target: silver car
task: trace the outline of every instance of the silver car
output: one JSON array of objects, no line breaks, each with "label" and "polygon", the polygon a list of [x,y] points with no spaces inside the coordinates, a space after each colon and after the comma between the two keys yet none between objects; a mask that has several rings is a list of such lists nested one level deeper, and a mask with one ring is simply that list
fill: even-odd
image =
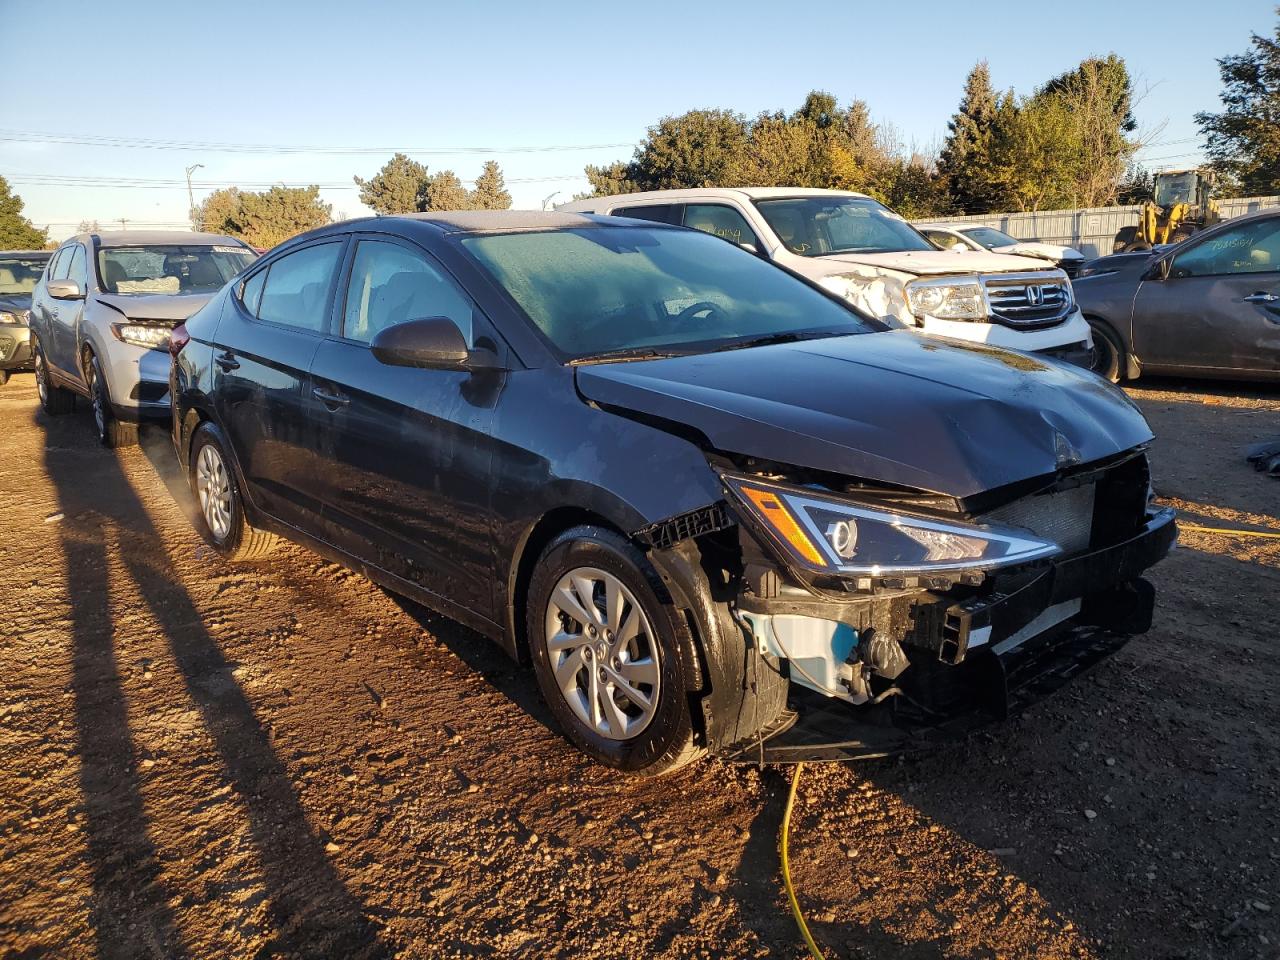
[{"label": "silver car", "polygon": [[90,400],[100,441],[111,448],[136,442],[139,421],[166,418],[169,412],[169,336],[173,328],[196,312],[229,280],[257,257],[253,248],[229,236],[189,232],[120,231],[78,235],[66,241],[54,255],[33,291],[30,321],[37,386],[43,409],[51,415],[72,412],[76,395]]}]

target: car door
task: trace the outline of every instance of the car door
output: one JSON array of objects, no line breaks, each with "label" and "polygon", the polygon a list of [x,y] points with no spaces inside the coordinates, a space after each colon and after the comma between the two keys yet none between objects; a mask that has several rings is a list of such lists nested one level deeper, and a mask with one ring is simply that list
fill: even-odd
[{"label": "car door", "polygon": [[[82,302],[61,300],[50,296],[46,292],[44,300],[46,327],[40,340],[47,364],[65,376],[76,376],[75,366],[74,333],[67,325],[68,321],[74,322],[77,309],[82,308]],[[79,243],[71,243],[60,249],[49,272],[49,280],[67,280],[75,249],[79,247]],[[76,309],[63,309],[68,304],[74,304]]]},{"label": "car door", "polygon": [[470,611],[492,619],[492,539],[489,521],[491,422],[502,373],[387,366],[374,357],[368,344],[381,329],[413,318],[448,317],[459,327],[468,343],[498,350],[498,339],[471,300],[439,263],[418,247],[388,236],[367,234],[355,237],[339,309],[341,329],[321,344],[311,367],[315,393],[325,412],[318,420],[317,446],[326,535],[346,551]]},{"label": "car door", "polygon": [[1214,233],[1175,252],[1168,261],[1167,274],[1142,280],[1136,293],[1132,317],[1134,350],[1145,368],[1168,369],[1280,373],[1280,216],[1245,221]]},{"label": "car door", "polygon": [[80,329],[84,317],[86,301],[89,291],[86,251],[82,244],[76,242],[71,248],[66,279],[77,283],[83,296],[79,299],[57,301],[59,354],[68,365],[64,367],[82,386],[87,386],[83,365],[79,360],[82,343]]},{"label": "car door", "polygon": [[330,329],[333,298],[346,241],[339,237],[320,240],[275,256],[247,277],[228,299],[217,328],[213,353],[215,410],[241,470],[250,500],[269,515],[306,531],[315,531],[320,519],[314,472],[316,466],[314,421],[317,405],[312,395],[309,370],[317,348]]}]

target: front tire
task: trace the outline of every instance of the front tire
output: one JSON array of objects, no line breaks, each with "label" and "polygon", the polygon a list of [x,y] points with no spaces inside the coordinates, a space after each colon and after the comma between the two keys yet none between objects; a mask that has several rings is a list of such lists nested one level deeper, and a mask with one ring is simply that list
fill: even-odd
[{"label": "front tire", "polygon": [[643,553],[618,534],[596,526],[580,526],[562,533],[545,548],[533,572],[527,598],[527,631],[534,669],[542,695],[568,739],[592,758],[613,768],[647,777],[669,772],[696,760],[704,752],[697,744],[680,647],[685,629],[658,575]]},{"label": "front tire", "polygon": [[136,445],[138,441],[138,424],[120,421],[114,414],[107,385],[98,359],[95,354],[89,353],[85,366],[93,417],[99,441],[102,446],[111,449]]},{"label": "front tire", "polygon": [[1090,367],[1095,373],[1113,383],[1120,383],[1126,366],[1126,353],[1118,338],[1105,325],[1090,322],[1094,345]]},{"label": "front tire", "polygon": [[197,528],[205,542],[224,558],[233,562],[261,559],[272,551],[277,541],[273,534],[250,526],[245,517],[241,495],[221,434],[211,423],[202,423],[192,439],[189,469],[189,482],[197,507]]},{"label": "front tire", "polygon": [[35,376],[39,401],[44,412],[51,416],[59,416],[71,413],[75,406],[75,395],[70,391],[53,385],[42,349],[37,340],[34,346],[34,359]]}]

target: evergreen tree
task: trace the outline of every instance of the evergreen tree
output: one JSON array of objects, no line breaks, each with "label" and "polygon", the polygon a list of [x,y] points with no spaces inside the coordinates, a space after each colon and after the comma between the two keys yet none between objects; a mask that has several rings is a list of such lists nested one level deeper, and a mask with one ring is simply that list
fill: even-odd
[{"label": "evergreen tree", "polygon": [[1205,150],[1218,173],[1245,196],[1280,193],[1280,25],[1272,38],[1252,34],[1249,48],[1244,54],[1226,56],[1217,61],[1223,86],[1220,96],[1224,109],[1220,113],[1200,112],[1195,118],[1205,139]]},{"label": "evergreen tree", "polygon": [[11,191],[10,185],[4,177],[0,176],[0,249],[42,249],[49,241],[47,230],[37,229],[22,213],[24,206],[22,199]]},{"label": "evergreen tree", "polygon": [[481,174],[475,182],[471,195],[472,208],[480,210],[494,210],[509,209],[513,200],[505,187],[504,179],[498,163],[494,161],[486,161]]},{"label": "evergreen tree", "polygon": [[352,178],[359,188],[359,200],[382,216],[417,212],[425,209],[426,188],[429,179],[428,168],[397,152],[374,176],[366,180],[357,176]]},{"label": "evergreen tree", "polygon": [[948,124],[948,134],[938,160],[938,172],[948,183],[951,201],[963,214],[988,212],[998,205],[1000,197],[992,181],[992,158],[991,153],[999,102],[992,84],[987,63],[980,60],[969,73],[959,108]]},{"label": "evergreen tree", "polygon": [[425,189],[425,211],[456,211],[473,209],[471,196],[455,173],[449,169],[430,176]]},{"label": "evergreen tree", "polygon": [[331,222],[332,207],[319,199],[319,187],[313,185],[306,188],[273,187],[261,193],[241,191],[234,187],[213,192],[195,210],[193,219],[196,229],[238,237],[257,247],[272,247],[299,233],[319,227]]}]

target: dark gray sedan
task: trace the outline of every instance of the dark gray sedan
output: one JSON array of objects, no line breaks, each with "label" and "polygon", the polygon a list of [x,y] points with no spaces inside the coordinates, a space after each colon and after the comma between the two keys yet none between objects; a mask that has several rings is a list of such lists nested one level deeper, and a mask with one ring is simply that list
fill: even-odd
[{"label": "dark gray sedan", "polygon": [[1148,256],[1127,255],[1103,259],[1087,266],[1073,285],[1078,302],[1093,330],[1096,354],[1095,371],[1114,382],[1148,373],[1233,379],[1280,380],[1280,209],[1233,219],[1170,248]]}]

